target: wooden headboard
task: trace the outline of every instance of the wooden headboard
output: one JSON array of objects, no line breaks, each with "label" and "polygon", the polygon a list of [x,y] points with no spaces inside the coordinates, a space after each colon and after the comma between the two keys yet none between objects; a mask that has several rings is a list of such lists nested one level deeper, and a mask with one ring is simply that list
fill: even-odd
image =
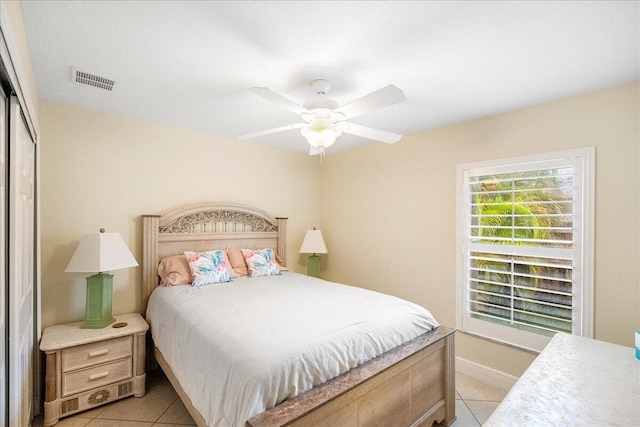
[{"label": "wooden headboard", "polygon": [[160,260],[165,257],[182,253],[186,251],[203,251],[235,247],[251,249],[275,248],[283,266],[286,266],[286,218],[274,217],[259,209],[246,205],[227,203],[208,203],[179,208],[161,215],[143,215],[143,254],[142,315],[146,313],[147,302],[153,290],[158,286],[159,280],[157,269]]}]

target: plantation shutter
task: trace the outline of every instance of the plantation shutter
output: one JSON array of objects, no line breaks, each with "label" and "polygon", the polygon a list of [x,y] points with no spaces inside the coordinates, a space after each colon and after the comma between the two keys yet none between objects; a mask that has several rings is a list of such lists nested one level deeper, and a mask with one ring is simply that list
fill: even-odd
[{"label": "plantation shutter", "polygon": [[569,158],[465,169],[463,178],[462,207],[463,211],[464,321],[467,330],[474,330],[473,325],[478,325],[482,335],[491,335],[494,329],[508,328],[513,331],[498,335],[498,339],[531,348],[538,348],[557,332],[578,333],[582,330],[582,281],[583,255],[582,251],[583,207],[583,171],[581,159]]}]

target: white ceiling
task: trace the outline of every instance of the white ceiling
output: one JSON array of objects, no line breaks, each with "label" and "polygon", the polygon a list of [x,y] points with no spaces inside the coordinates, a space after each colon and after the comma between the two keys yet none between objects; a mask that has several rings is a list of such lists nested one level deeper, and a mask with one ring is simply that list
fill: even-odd
[{"label": "white ceiling", "polygon": [[[309,85],[313,79],[322,78],[332,81],[330,96],[341,105],[391,83],[404,90],[406,101],[351,120],[360,124],[407,135],[640,79],[640,3],[636,1],[549,2],[331,1],[282,2],[144,1],[21,1],[22,11],[40,99],[232,138],[249,133],[299,122],[299,116],[248,91],[248,87],[265,86],[301,103],[312,95]],[[71,66],[117,80],[113,93],[71,82]],[[255,139],[259,143],[305,152],[309,147],[297,129]],[[357,147],[373,141],[344,134],[326,153]]]}]

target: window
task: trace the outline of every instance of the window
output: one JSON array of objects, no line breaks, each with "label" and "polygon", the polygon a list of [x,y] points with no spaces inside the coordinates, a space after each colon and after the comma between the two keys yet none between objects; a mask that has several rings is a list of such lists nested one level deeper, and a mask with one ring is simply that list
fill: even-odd
[{"label": "window", "polygon": [[588,148],[506,160],[458,165],[458,329],[467,332],[539,352],[557,331],[592,337],[593,239],[594,149]]}]

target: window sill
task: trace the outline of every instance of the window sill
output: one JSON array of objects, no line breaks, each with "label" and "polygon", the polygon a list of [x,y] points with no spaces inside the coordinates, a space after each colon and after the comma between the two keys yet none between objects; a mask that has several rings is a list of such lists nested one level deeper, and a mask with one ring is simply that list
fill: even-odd
[{"label": "window sill", "polygon": [[493,338],[480,334],[468,331],[464,331],[457,328],[457,332],[487,341],[522,351],[538,356],[542,352],[533,349],[521,346],[511,343]]}]

